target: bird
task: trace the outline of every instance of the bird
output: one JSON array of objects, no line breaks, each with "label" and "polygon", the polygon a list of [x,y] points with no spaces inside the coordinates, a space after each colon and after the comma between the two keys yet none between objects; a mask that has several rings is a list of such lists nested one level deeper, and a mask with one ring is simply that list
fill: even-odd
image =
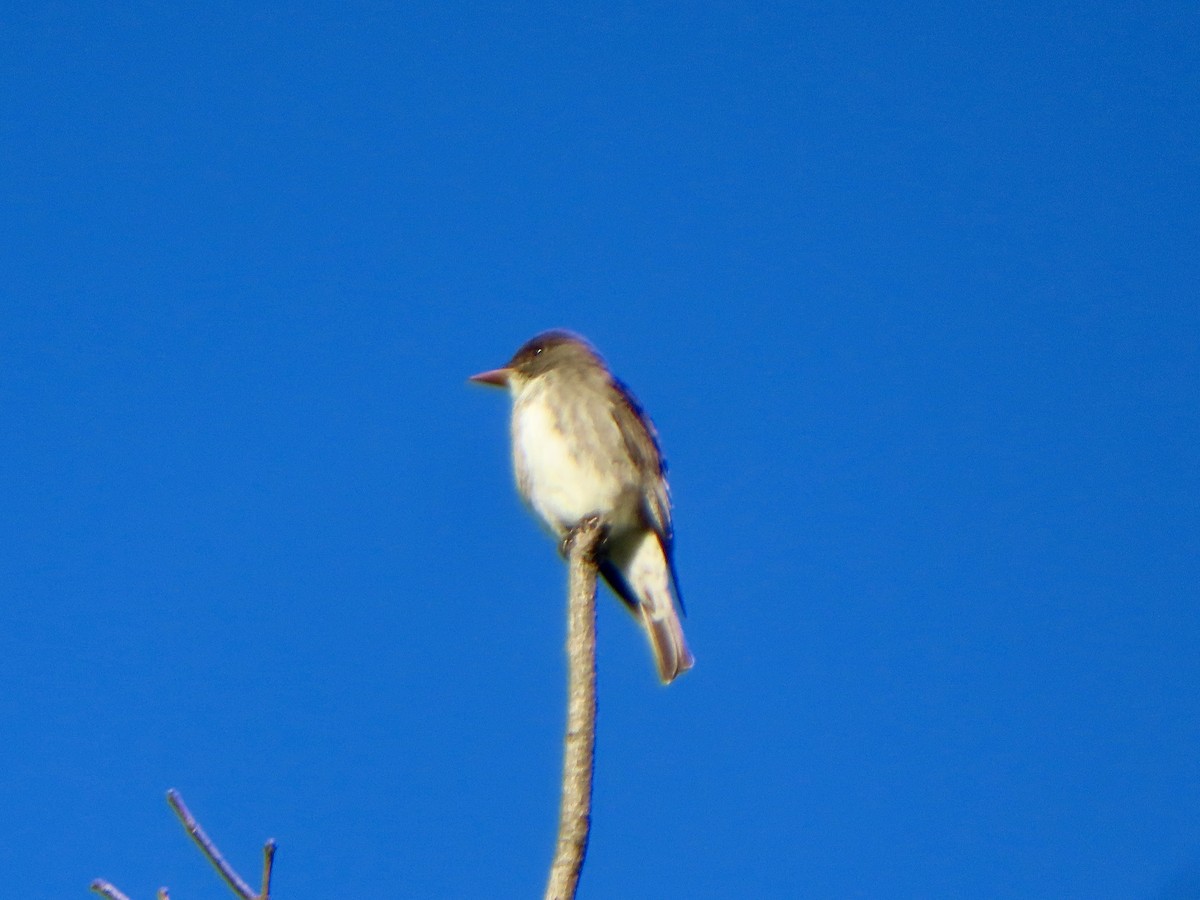
[{"label": "bird", "polygon": [[664,461],[653,424],[628,388],[611,373],[606,363],[587,340],[573,332],[557,329],[540,333],[521,346],[505,366],[470,376],[471,382],[507,388],[512,398],[510,430],[513,465],[518,494],[559,542],[560,550],[572,529],[587,518],[598,517],[606,530],[596,555],[599,574],[641,624],[647,636],[661,681],[666,685],[695,664],[681,625],[682,605],[673,558],[672,511]]}]

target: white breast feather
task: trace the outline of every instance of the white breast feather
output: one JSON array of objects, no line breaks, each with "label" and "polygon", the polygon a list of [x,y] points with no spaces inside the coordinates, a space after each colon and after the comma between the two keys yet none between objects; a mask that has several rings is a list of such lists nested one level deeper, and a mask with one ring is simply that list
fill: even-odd
[{"label": "white breast feather", "polygon": [[602,471],[584,454],[573,453],[568,439],[555,426],[552,415],[544,404],[537,399],[522,405],[513,422],[514,459],[518,484],[527,492],[526,500],[554,531],[561,534],[588,515],[596,514],[607,515],[613,511],[620,493],[620,486],[614,475]]}]

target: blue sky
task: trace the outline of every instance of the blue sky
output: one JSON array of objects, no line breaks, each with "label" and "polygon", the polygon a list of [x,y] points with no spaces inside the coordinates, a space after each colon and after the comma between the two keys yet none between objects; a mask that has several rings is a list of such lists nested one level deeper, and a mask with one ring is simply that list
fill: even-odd
[{"label": "blue sky", "polygon": [[0,13],[0,193],[6,236],[0,248],[0,685],[0,873],[15,898],[79,897],[101,875],[136,897],[219,897],[221,889],[170,815],[162,794],[175,786],[245,875],[256,873],[262,840],[278,838],[277,896],[537,897],[552,848],[563,711],[564,569],[511,487],[504,396],[465,383],[542,328],[568,326],[590,337],[655,418],[672,468],[679,568],[697,669],[667,689],[658,684],[640,632],[609,594],[599,599],[600,724],[594,829],[580,897],[1182,898],[1200,896],[1200,411],[1200,204],[1197,52],[1200,16],[1194,4],[575,4],[118,4],[8,3]]}]

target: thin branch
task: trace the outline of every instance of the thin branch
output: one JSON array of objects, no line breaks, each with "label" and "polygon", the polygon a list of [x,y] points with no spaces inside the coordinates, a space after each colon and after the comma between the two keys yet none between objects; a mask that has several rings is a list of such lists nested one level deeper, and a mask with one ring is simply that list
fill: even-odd
[{"label": "thin branch", "polygon": [[[243,900],[270,900],[270,887],[277,842],[270,838],[264,846],[264,859],[261,894],[256,894],[223,857],[214,843],[208,836],[184,803],[178,791],[171,789],[167,793],[168,802],[190,836],[230,888]],[[97,878],[90,884],[90,889],[108,900],[131,900],[127,896],[110,883]],[[170,900],[167,887],[161,887],[156,894],[157,900]]]},{"label": "thin branch", "polygon": [[[259,900],[258,896],[236,872],[224,858],[216,846],[184,804],[180,795],[174,788],[167,791],[168,802],[193,840],[230,888],[243,900]],[[267,873],[269,878],[269,867]]]},{"label": "thin branch", "polygon": [[130,900],[127,896],[109,882],[99,879],[95,879],[90,886],[90,890],[110,900]]},{"label": "thin branch", "polygon": [[264,846],[264,863],[263,867],[261,892],[259,896],[259,900],[270,900],[270,889],[274,858],[276,850],[276,843],[274,839],[268,839]]},{"label": "thin branch", "polygon": [[569,577],[567,654],[568,658],[568,706],[564,753],[562,790],[556,850],[544,896],[546,900],[574,900],[588,844],[594,761],[596,704],[596,658],[595,599],[597,570],[595,554],[606,529],[596,517],[579,524],[566,538]]}]

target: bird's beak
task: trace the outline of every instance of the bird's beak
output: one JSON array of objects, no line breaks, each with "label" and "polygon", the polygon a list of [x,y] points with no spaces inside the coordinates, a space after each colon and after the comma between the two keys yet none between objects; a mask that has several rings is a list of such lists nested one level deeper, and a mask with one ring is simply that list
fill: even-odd
[{"label": "bird's beak", "polygon": [[507,367],[503,367],[470,376],[469,381],[493,386],[504,387],[508,385],[512,371]]}]

